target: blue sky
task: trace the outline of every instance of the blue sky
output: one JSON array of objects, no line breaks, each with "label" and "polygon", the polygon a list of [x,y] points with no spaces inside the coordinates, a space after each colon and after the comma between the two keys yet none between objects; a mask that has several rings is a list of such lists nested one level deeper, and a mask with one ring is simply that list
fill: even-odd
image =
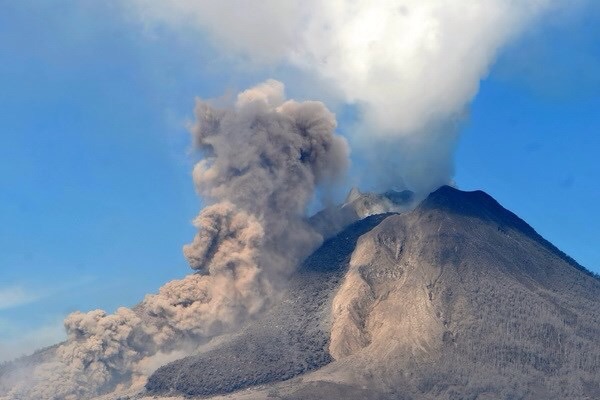
[{"label": "blue sky", "polygon": [[[274,77],[288,83],[290,98],[302,84],[285,81],[295,75],[284,69],[243,69],[231,65],[200,37],[183,38],[165,30],[150,33],[115,7],[115,2],[27,1],[0,1],[0,289],[0,360],[59,339],[62,334],[60,323],[68,312],[98,308],[113,310],[120,305],[132,305],[170,279],[189,273],[180,249],[195,234],[190,222],[202,206],[190,179],[195,156],[190,155],[186,123],[191,119],[195,95],[210,98]],[[463,189],[483,189],[532,225],[535,229],[590,270],[600,273],[599,161],[600,136],[600,7],[592,6],[585,12],[560,21],[547,20],[503,50],[472,104],[456,153],[456,183]],[[339,112],[341,133],[354,116]]]}]

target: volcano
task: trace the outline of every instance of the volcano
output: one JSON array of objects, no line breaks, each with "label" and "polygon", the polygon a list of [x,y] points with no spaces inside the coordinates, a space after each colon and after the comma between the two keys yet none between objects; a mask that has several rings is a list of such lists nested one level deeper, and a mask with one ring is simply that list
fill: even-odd
[{"label": "volcano", "polygon": [[174,395],[250,399],[556,399],[600,399],[600,279],[537,234],[534,229],[482,191],[466,192],[445,186],[432,193],[411,212],[372,215],[356,221],[328,240],[304,262],[292,279],[290,287],[277,306],[236,333],[225,336],[197,353],[159,368],[149,379],[145,389],[150,396]]},{"label": "volcano", "polygon": [[[415,201],[411,193],[375,195],[352,191],[345,203],[314,216],[311,222],[328,239],[298,267],[276,305],[250,321],[237,331],[216,337],[192,352],[155,370],[142,390],[111,388],[101,399],[209,398],[224,399],[599,399],[600,391],[600,279],[541,237],[534,229],[482,191],[465,192],[444,185],[410,210],[409,203]],[[53,347],[0,368],[0,387],[10,387],[12,379],[30,366],[52,358]],[[333,223],[346,225],[341,231]]]}]

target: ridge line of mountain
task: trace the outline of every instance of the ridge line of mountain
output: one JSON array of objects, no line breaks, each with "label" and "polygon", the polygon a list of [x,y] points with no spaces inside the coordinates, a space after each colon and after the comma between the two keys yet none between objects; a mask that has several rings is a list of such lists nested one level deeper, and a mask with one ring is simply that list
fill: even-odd
[{"label": "ridge line of mountain", "polygon": [[[434,208],[468,216],[476,217],[485,220],[491,221],[498,224],[498,229],[502,230],[509,226],[513,227],[533,240],[539,243],[573,267],[591,277],[600,280],[600,275],[588,269],[580,264],[570,256],[565,253],[541,235],[530,225],[513,212],[504,207],[494,198],[483,190],[465,191],[446,185],[444,185],[434,191],[429,195],[417,206],[415,210],[422,210]],[[484,205],[483,209],[478,205]]]}]

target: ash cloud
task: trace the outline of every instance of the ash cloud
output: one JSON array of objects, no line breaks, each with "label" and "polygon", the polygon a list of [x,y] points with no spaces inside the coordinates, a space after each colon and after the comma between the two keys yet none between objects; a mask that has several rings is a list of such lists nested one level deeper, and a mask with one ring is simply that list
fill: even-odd
[{"label": "ash cloud", "polygon": [[[289,273],[289,264],[294,264],[308,253],[320,239],[299,216],[303,215],[317,184],[330,183],[341,176],[348,166],[349,148],[344,138],[334,135],[336,124],[335,116],[320,102],[308,102],[283,101],[283,86],[280,82],[269,80],[263,84],[239,94],[234,110],[216,110],[207,103],[199,101],[196,106],[197,122],[192,131],[196,146],[208,156],[194,168],[194,180],[199,193],[209,201],[229,201],[238,209],[259,217],[265,233],[261,263],[271,272],[284,275]],[[192,244],[183,250],[193,266],[212,252],[203,247]],[[200,235],[206,234],[215,229],[202,229]],[[202,212],[196,224],[204,224]],[[206,243],[205,239],[199,236],[195,242]]]},{"label": "ash cloud", "polygon": [[169,282],[132,309],[121,307],[112,315],[100,310],[73,313],[64,321],[69,339],[57,348],[53,359],[38,365],[28,378],[16,382],[4,393],[0,393],[0,399],[85,399],[114,389],[142,385],[152,368],[217,335],[230,331],[262,311],[274,301],[298,262],[320,244],[322,238],[304,220],[305,210],[318,185],[332,182],[343,174],[348,165],[348,146],[344,138],[335,134],[336,118],[321,102],[285,100],[283,84],[272,79],[239,94],[233,106],[219,109],[207,101],[198,100],[195,109],[197,123],[192,128],[194,144],[205,157],[195,166],[193,176],[198,192],[203,196],[207,205],[193,222],[199,231],[191,243],[183,247],[184,254],[195,273],[182,279]]},{"label": "ash cloud", "polygon": [[181,0],[135,0],[132,11],[148,26],[165,25],[186,35],[202,35],[212,41],[214,47],[230,57],[234,52],[246,66],[251,59],[258,68],[265,65],[289,65],[313,82],[311,92],[327,86],[326,93],[337,101],[355,105],[359,111],[359,120],[352,130],[352,145],[355,154],[361,154],[371,174],[363,178],[362,185],[373,186],[377,189],[405,188],[427,193],[452,179],[454,165],[453,161],[460,123],[464,120],[467,107],[479,90],[479,81],[485,77],[500,51],[547,13],[564,7],[577,8],[582,2],[565,4],[555,0],[529,0],[517,1],[495,0],[442,2],[435,0],[347,0],[329,1],[305,0],[244,2],[239,0],[207,1]]}]

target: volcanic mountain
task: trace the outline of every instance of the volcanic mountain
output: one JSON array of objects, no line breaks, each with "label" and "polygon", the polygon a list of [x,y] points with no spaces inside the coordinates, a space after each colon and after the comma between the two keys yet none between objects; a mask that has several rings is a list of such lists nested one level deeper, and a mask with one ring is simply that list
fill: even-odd
[{"label": "volcanic mountain", "polygon": [[[105,399],[174,397],[248,399],[600,399],[600,280],[540,236],[531,227],[482,191],[465,192],[446,186],[436,190],[411,211],[406,211],[413,194],[396,192],[378,196],[353,191],[344,205],[314,216],[312,223],[328,238],[298,269],[278,304],[237,331],[212,340],[187,357],[165,364],[151,375],[142,393],[108,394]],[[336,235],[331,223],[349,224]]]},{"label": "volcanic mountain", "polygon": [[150,378],[145,388],[150,395],[220,396],[230,393],[226,398],[253,399],[279,398],[292,399],[596,399],[600,397],[600,280],[540,236],[531,227],[482,191],[465,192],[446,186],[436,190],[411,212],[372,215],[357,221],[327,241],[301,265],[282,301],[264,316],[199,353],[161,367]]}]

